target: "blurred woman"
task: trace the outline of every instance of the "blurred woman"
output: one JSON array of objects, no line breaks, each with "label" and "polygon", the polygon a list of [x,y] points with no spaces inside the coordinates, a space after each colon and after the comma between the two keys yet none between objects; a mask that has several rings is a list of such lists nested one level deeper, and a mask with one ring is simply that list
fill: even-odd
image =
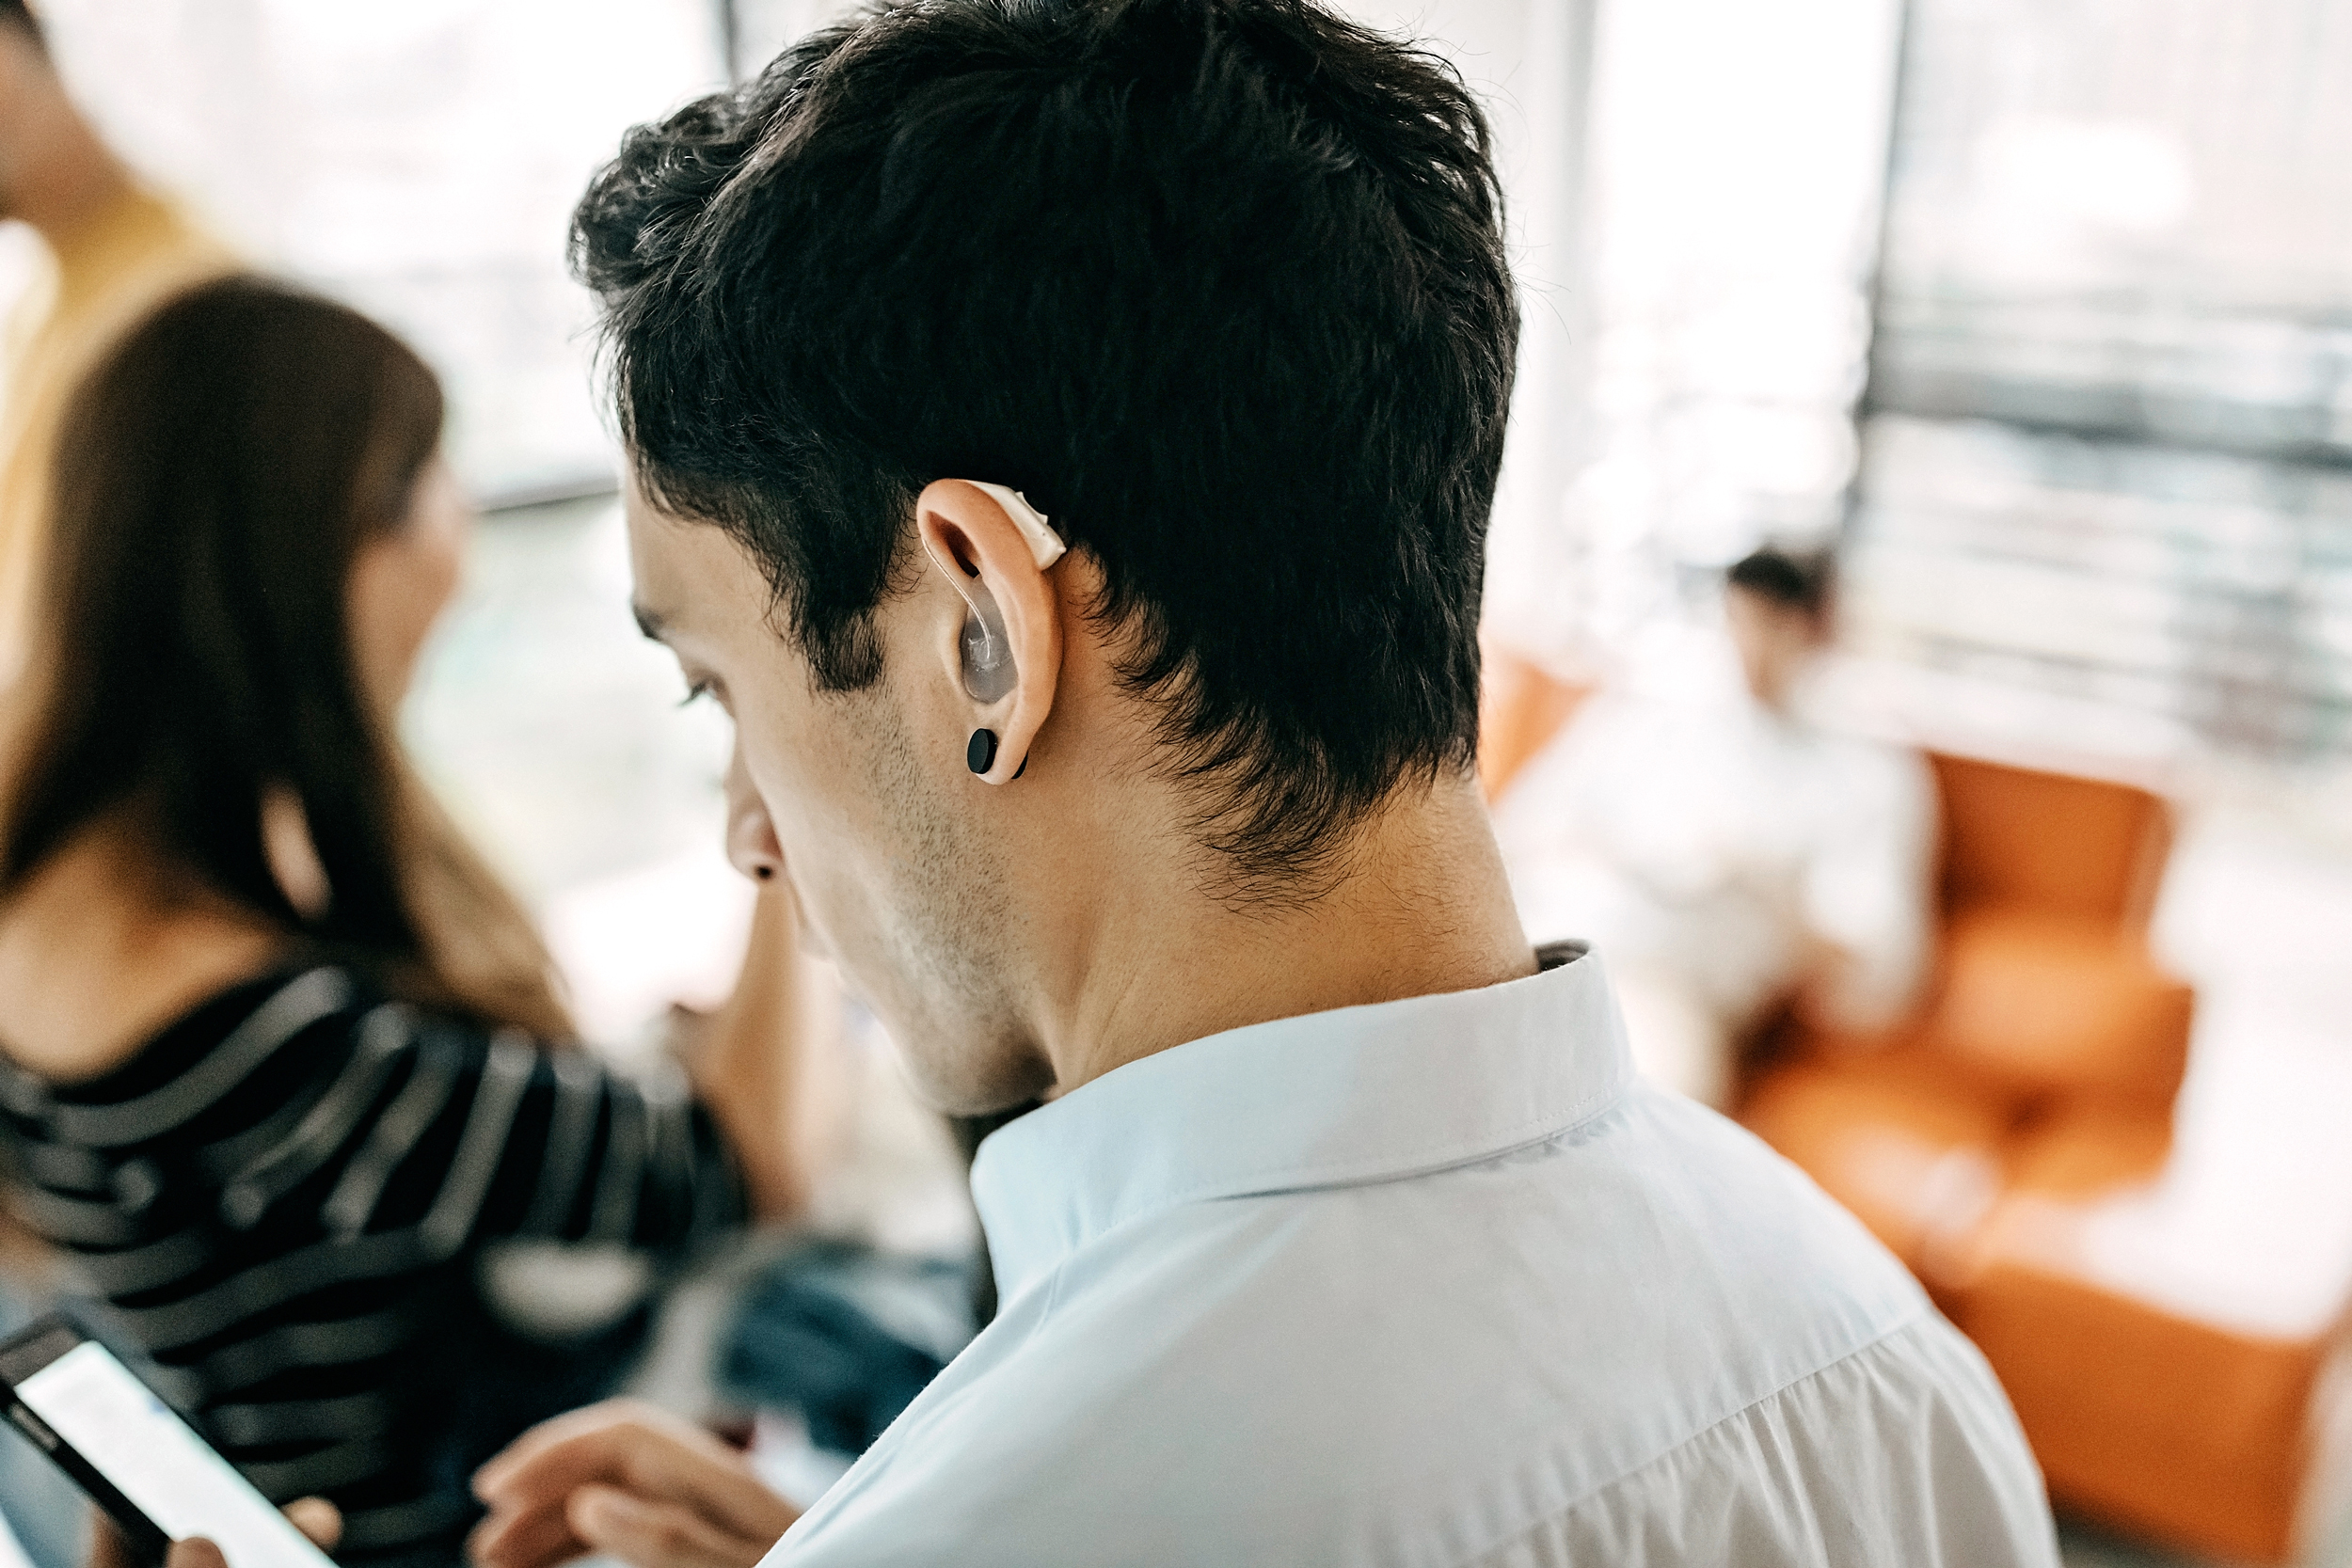
[{"label": "blurred woman", "polygon": [[49,575],[0,822],[0,1141],[18,1213],[105,1304],[101,1320],[146,1352],[217,1445],[274,1497],[324,1494],[345,1511],[345,1560],[453,1560],[474,1511],[464,1482],[476,1464],[536,1418],[599,1394],[635,1334],[633,1322],[556,1354],[504,1330],[482,1285],[485,1247],[512,1237],[603,1246],[618,1257],[672,1257],[755,1207],[788,1211],[805,1178],[774,1131],[788,1124],[795,943],[787,895],[763,895],[743,980],[693,1058],[695,1088],[614,1078],[574,1051],[545,952],[522,913],[417,784],[393,723],[421,644],[456,584],[469,514],[438,451],[444,404],[433,374],[393,337],[352,311],[269,282],[230,277],[178,296],[126,338],[78,393],[60,429]]}]

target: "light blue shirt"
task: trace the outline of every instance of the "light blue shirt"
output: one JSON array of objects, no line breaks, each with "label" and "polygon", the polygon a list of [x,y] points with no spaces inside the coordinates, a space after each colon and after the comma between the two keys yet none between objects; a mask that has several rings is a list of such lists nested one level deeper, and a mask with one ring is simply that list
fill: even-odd
[{"label": "light blue shirt", "polygon": [[1996,1568],[2058,1561],[2040,1477],[1991,1372],[1884,1251],[1792,1167],[1724,1118],[1635,1081],[1599,964],[1551,950],[1545,974],[1491,988],[1278,1021],[1197,1040],[1125,1066],[996,1132],[980,1149],[973,1184],[1000,1279],[1003,1311],[771,1554],[792,1568],[934,1564],[984,1568],[1690,1564]]}]

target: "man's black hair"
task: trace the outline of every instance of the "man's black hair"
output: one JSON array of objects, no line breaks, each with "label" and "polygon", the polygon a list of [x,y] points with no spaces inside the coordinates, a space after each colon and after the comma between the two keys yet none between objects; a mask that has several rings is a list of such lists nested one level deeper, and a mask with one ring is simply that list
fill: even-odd
[{"label": "man's black hair", "polygon": [[0,0],[0,25],[16,25],[29,34],[38,46],[46,44],[38,20],[30,10],[27,0]]},{"label": "man's black hair", "polygon": [[1725,577],[1729,584],[1756,594],[1780,607],[1813,616],[1820,615],[1827,605],[1834,571],[1830,551],[1791,552],[1769,546],[1755,551],[1730,567]]},{"label": "man's black hair", "polygon": [[1104,623],[1132,632],[1119,672],[1129,689],[1159,699],[1176,773],[1201,787],[1197,832],[1229,860],[1237,898],[1295,898],[1328,867],[1346,830],[1404,781],[1470,768],[1475,748],[1483,542],[1503,441],[1518,327],[1485,117],[1451,68],[1300,0],[919,0],[811,36],[751,83],[632,132],[575,214],[574,268],[601,295],[623,432],[654,500],[727,530],[763,564],[787,626],[829,689],[859,689],[881,670],[871,611],[912,566],[912,501],[931,479],[962,476],[1020,487],[1106,575]]}]

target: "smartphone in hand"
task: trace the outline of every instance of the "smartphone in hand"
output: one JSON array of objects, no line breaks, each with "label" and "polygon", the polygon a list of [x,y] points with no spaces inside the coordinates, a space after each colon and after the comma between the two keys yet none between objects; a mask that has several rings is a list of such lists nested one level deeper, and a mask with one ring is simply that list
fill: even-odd
[{"label": "smartphone in hand", "polygon": [[0,1342],[0,1400],[7,1418],[55,1462],[114,1520],[138,1557],[160,1561],[171,1542],[200,1535],[219,1545],[230,1568],[334,1568],[329,1559],[107,1349],[61,1318],[50,1317]]}]

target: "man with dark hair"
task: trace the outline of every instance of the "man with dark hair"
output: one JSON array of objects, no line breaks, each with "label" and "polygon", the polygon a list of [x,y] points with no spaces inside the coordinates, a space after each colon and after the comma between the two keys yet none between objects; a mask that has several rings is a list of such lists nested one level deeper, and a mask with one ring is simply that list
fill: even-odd
[{"label": "man with dark hair", "polygon": [[[1001,1287],[1001,1313],[783,1541],[779,1560],[813,1564],[1861,1563],[1984,1567],[2056,1560],[2038,1476],[1986,1368],[1860,1227],[1728,1122],[1633,1082],[1605,978],[1578,946],[1530,949],[1472,780],[1483,540],[1510,392],[1516,323],[1484,118],[1451,71],[1301,0],[920,0],[810,38],[749,86],[633,134],[580,209],[575,257],[605,302],[617,403],[633,467],[630,528],[639,616],[700,691],[727,706],[764,820],[735,842],[739,865],[790,882],[818,935],[902,1044],[915,1080],[943,1109],[979,1114],[1047,1099],[982,1144],[972,1178]],[[483,1469],[480,1561],[533,1568],[595,1549],[659,1568],[755,1561],[791,1517],[738,1454],[661,1417],[612,1405],[560,1418]]]}]

